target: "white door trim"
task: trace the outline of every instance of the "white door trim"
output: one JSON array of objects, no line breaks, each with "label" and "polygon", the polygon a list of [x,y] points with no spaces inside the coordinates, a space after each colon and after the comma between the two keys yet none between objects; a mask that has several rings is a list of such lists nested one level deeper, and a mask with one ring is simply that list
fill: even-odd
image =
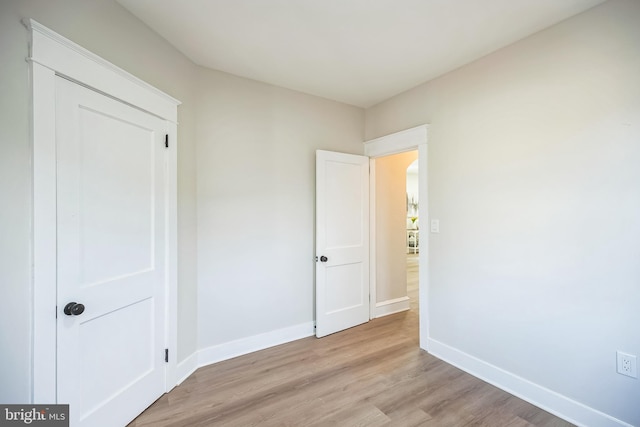
[{"label": "white door trim", "polygon": [[167,286],[166,345],[170,353],[165,379],[166,391],[176,386],[177,311],[177,106],[181,103],[105,60],[32,20],[24,20],[30,35],[29,55],[32,105],[33,188],[32,192],[33,222],[33,321],[32,402],[37,403],[56,403],[56,175],[55,76],[61,76],[162,118],[167,122],[169,138],[166,185],[168,194],[167,237],[168,254],[167,267],[168,282]]},{"label": "white door trim", "polygon": [[[376,252],[375,179],[375,158],[396,154],[417,149],[419,162],[419,211],[425,219],[429,220],[428,199],[428,126],[426,124],[364,142],[365,155],[371,157],[370,178],[370,293],[371,298],[370,309],[370,319],[376,318]],[[420,347],[427,350],[429,333],[428,310],[428,258],[429,242],[428,235],[420,241],[419,263],[421,267],[419,271],[419,302],[421,309],[421,314],[419,318],[419,327]],[[421,222],[428,225],[427,221]]]},{"label": "white door trim", "polygon": [[[370,288],[369,293],[370,305],[369,316],[370,320],[378,317],[377,312],[377,264],[376,260],[377,246],[376,235],[375,230],[377,222],[376,209],[376,188],[375,184],[376,174],[376,160],[370,157],[369,164],[369,227],[370,231],[369,236],[369,256],[370,260],[369,265],[369,282]],[[365,156],[367,150],[365,144]]]}]

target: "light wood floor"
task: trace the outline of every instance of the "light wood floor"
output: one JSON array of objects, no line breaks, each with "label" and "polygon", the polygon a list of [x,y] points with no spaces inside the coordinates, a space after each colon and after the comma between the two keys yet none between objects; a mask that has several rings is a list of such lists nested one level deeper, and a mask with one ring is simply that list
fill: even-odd
[{"label": "light wood floor", "polygon": [[320,339],[311,337],[201,368],[175,389],[162,397],[131,423],[129,427],[156,426],[423,426],[431,427],[464,426],[535,426],[556,427],[572,425],[427,354],[418,348],[417,256],[408,256],[408,287],[412,310],[371,321],[363,325]]}]

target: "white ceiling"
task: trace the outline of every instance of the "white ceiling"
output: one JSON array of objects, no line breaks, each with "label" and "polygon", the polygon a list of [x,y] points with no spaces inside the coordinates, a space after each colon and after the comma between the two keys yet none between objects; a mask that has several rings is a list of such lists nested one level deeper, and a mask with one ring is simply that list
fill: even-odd
[{"label": "white ceiling", "polygon": [[426,81],[434,78],[596,5],[605,0],[116,0],[152,28],[197,64],[214,69],[362,107],[368,107]]}]

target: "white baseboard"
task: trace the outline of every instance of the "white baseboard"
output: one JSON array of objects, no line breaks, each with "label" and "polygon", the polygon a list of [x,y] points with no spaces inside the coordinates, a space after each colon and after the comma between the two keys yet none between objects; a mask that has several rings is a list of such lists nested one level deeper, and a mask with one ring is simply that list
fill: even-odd
[{"label": "white baseboard", "polygon": [[428,342],[428,352],[437,357],[509,393],[514,395],[578,426],[601,427],[634,427],[624,422],[546,388],[513,374],[429,337]]},{"label": "white baseboard", "polygon": [[382,302],[376,303],[376,312],[375,317],[377,318],[400,312],[409,310],[409,296],[388,300]]},{"label": "white baseboard", "polygon": [[253,336],[213,346],[200,350],[197,357],[199,367],[204,366],[278,345],[314,335],[314,326],[313,322],[310,322]]},{"label": "white baseboard", "polygon": [[189,356],[185,359],[177,364],[177,384],[175,385],[179,385],[191,375],[198,367],[198,353],[194,352]]}]

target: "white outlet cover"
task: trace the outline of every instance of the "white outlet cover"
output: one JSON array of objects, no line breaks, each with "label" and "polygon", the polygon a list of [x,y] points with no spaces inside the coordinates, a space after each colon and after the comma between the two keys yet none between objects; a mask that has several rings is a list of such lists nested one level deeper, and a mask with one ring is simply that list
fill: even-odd
[{"label": "white outlet cover", "polygon": [[637,357],[634,355],[628,354],[617,350],[617,372],[622,375],[628,376],[633,378],[637,378]]}]

